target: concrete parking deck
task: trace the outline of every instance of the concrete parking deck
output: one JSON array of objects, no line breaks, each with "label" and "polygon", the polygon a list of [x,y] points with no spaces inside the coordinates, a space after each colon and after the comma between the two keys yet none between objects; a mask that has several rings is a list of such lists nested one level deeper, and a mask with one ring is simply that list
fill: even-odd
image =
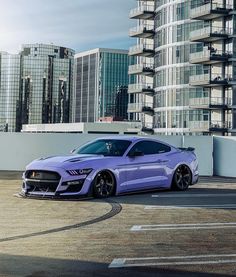
[{"label": "concrete parking deck", "polygon": [[157,191],[153,192],[115,197],[105,200],[90,199],[81,201],[58,201],[27,199],[14,197],[21,187],[20,172],[0,172],[0,179],[0,276],[48,277],[55,276],[65,277],[70,276],[133,276],[137,277],[144,276],[236,276],[236,180],[229,178],[201,178],[200,183],[192,187],[187,192]]}]

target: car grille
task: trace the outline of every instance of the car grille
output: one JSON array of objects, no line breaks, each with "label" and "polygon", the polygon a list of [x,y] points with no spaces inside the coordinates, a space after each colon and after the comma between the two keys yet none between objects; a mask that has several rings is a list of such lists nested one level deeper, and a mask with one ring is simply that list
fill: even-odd
[{"label": "car grille", "polygon": [[59,184],[61,177],[58,173],[54,172],[45,171],[31,170],[25,173],[26,180],[26,184],[27,192],[55,192]]}]

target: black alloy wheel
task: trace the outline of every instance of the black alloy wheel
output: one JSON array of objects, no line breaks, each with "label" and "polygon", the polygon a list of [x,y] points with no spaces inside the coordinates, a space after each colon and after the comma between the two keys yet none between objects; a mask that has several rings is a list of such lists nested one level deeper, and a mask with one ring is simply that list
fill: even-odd
[{"label": "black alloy wheel", "polygon": [[106,198],[114,194],[115,190],[115,179],[112,173],[108,171],[103,171],[99,173],[98,173],[94,181],[93,192],[94,196],[98,198]]},{"label": "black alloy wheel", "polygon": [[191,171],[189,167],[186,165],[180,165],[176,170],[174,174],[172,186],[172,188],[176,190],[183,191],[188,189],[189,185],[191,185],[192,177]]}]

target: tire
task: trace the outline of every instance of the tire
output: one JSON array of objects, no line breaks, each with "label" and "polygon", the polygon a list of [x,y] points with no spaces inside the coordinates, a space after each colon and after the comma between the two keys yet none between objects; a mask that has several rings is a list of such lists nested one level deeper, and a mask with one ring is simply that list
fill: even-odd
[{"label": "tire", "polygon": [[114,195],[115,191],[116,184],[114,175],[109,171],[100,171],[96,176],[94,180],[93,187],[93,193],[94,197],[99,198],[106,198],[111,196]]},{"label": "tire", "polygon": [[190,168],[186,165],[180,165],[176,170],[173,177],[172,185],[172,189],[180,191],[184,191],[188,189],[189,185],[191,185],[192,179],[192,174]]}]

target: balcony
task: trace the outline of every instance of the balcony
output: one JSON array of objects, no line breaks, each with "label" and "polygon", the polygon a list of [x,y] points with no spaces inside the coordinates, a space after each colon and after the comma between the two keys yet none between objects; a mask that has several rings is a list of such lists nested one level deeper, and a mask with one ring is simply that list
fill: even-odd
[{"label": "balcony", "polygon": [[153,123],[147,122],[149,123],[144,122],[142,129],[142,133],[143,132],[153,135],[151,134],[154,134]]},{"label": "balcony", "polygon": [[210,42],[227,39],[231,34],[232,36],[232,29],[230,28],[225,28],[210,26],[209,26],[201,29],[200,29],[190,32],[190,41],[193,42]]},{"label": "balcony", "polygon": [[141,103],[129,103],[128,106],[128,113],[141,113],[142,111],[143,104]]},{"label": "balcony", "polygon": [[224,5],[221,3],[212,3],[212,1],[208,1],[209,3],[204,4],[200,6],[194,8],[190,10],[190,19],[203,20],[210,20],[221,17],[227,16],[232,9],[232,6],[230,5]]},{"label": "balcony", "polygon": [[155,54],[154,45],[148,44],[140,44],[132,47],[130,47],[129,51],[129,55],[132,56],[139,56],[150,57],[154,57]]},{"label": "balcony", "polygon": [[143,64],[130,65],[129,68],[129,72],[128,70],[129,75],[133,75],[136,74],[134,75],[141,74],[147,76],[153,76],[154,74],[154,66],[153,64],[141,63]]},{"label": "balcony", "polygon": [[138,19],[149,20],[153,20],[154,18],[154,5],[142,5],[138,7],[131,10],[129,16],[130,19]]},{"label": "balcony", "polygon": [[228,86],[230,81],[232,81],[232,77],[228,75],[227,77],[224,77],[219,74],[215,74],[205,73],[207,74],[196,75],[190,76],[189,80],[189,84],[192,86],[196,86],[211,87],[224,86]]},{"label": "balcony", "polygon": [[190,108],[197,109],[230,109],[232,105],[232,99],[227,97],[202,97],[198,98],[190,98],[189,100],[189,104]]},{"label": "balcony", "polygon": [[154,114],[153,105],[151,102],[149,103],[129,103],[128,106],[128,112],[131,113],[135,113],[133,112],[139,113],[143,113],[141,112],[148,114],[148,115],[152,115]]},{"label": "balcony", "polygon": [[200,132],[198,131],[204,132],[208,132],[209,130],[209,121],[189,121],[189,128],[191,132]]},{"label": "balcony", "polygon": [[143,24],[137,27],[133,27],[135,28],[130,29],[129,35],[130,37],[147,38],[153,38],[155,33],[154,28],[154,26],[152,25],[147,24]]},{"label": "balcony", "polygon": [[128,87],[128,93],[143,93],[149,95],[153,95],[154,93],[153,84],[130,84]]},{"label": "balcony", "polygon": [[227,121],[213,121],[210,123],[209,130],[209,131],[214,132],[227,132],[231,127],[231,122]]},{"label": "balcony", "polygon": [[142,108],[142,112],[148,115],[149,115],[153,116],[154,114],[153,103],[149,102],[151,103],[144,103],[144,104]]},{"label": "balcony", "polygon": [[226,53],[222,51],[220,51],[212,47],[209,49],[207,48],[202,51],[194,53],[191,53],[189,58],[189,62],[193,64],[205,64],[205,65],[218,63],[222,63],[227,62],[230,57],[232,57],[232,53],[228,52]]}]

